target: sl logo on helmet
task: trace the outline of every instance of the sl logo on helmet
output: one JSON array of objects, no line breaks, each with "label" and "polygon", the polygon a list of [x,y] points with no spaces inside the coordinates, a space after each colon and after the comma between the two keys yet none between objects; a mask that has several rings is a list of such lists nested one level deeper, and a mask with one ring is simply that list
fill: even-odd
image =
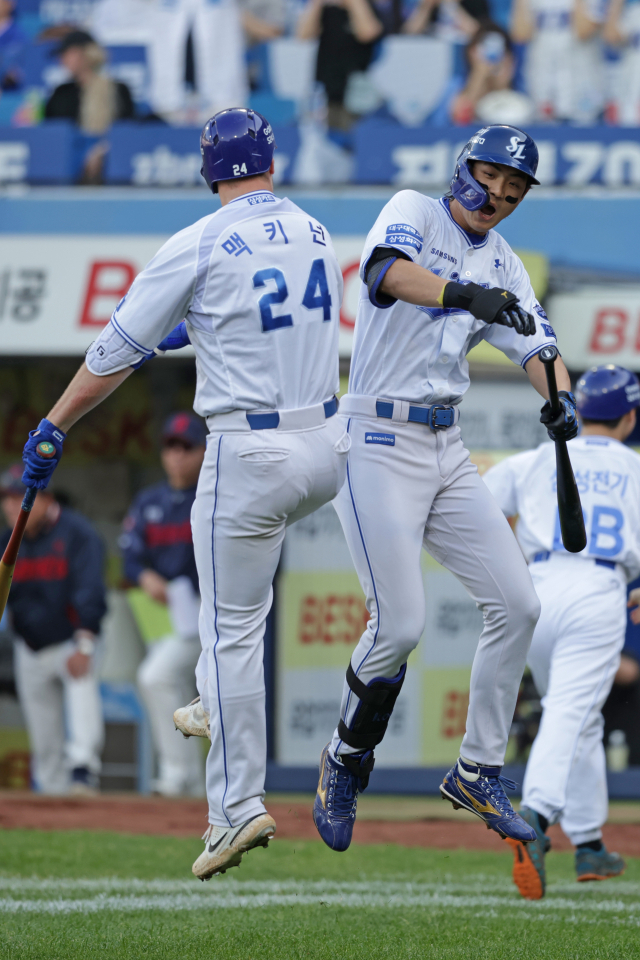
[{"label": "sl logo on helmet", "polygon": [[506,147],[507,152],[511,153],[514,159],[522,160],[525,159],[523,152],[523,147],[527,140],[521,140],[516,136],[510,137],[510,146]]}]

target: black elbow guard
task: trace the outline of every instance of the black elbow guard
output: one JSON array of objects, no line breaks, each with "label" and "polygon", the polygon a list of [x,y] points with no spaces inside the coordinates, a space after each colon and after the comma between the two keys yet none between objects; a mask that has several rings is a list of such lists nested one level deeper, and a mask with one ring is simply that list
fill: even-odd
[{"label": "black elbow guard", "polygon": [[386,273],[389,268],[398,258],[392,255],[384,258],[376,260],[368,265],[366,273],[366,282],[371,303],[378,308],[386,308],[392,306],[398,300],[382,292],[379,288]]}]

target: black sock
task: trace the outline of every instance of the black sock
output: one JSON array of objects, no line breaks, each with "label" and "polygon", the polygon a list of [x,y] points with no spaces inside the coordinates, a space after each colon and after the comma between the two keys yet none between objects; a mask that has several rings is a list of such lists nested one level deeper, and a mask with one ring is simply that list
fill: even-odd
[{"label": "black sock", "polygon": [[548,820],[544,815],[538,813],[537,816],[543,833],[546,833],[549,825]]},{"label": "black sock", "polygon": [[577,845],[577,850],[584,849],[589,849],[595,852],[600,852],[603,848],[603,844],[601,838],[593,841],[582,843]]}]

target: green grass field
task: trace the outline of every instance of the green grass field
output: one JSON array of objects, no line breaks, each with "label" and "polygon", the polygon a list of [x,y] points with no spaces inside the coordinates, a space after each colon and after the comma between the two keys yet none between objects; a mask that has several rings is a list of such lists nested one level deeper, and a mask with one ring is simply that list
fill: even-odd
[{"label": "green grass field", "polygon": [[277,841],[246,856],[240,869],[202,885],[190,876],[190,865],[202,848],[199,841],[88,832],[0,831],[0,959],[85,960],[220,958],[227,960],[298,960],[375,960],[381,958],[444,958],[549,960],[640,957],[640,860],[630,862],[624,879],[580,885],[574,881],[572,855],[557,852],[548,856],[550,883],[547,899],[537,903],[522,901],[510,883],[510,855],[379,846],[354,847],[345,854],[334,854],[318,842]]}]

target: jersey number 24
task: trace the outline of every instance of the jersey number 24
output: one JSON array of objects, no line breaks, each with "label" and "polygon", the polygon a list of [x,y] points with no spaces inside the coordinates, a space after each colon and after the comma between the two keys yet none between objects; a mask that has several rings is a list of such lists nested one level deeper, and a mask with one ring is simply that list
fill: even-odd
[{"label": "jersey number 24", "polygon": [[[258,301],[260,312],[263,332],[285,327],[293,326],[293,317],[289,314],[273,316],[272,307],[285,302],[289,295],[284,275],[280,269],[273,267],[257,271],[252,278],[254,288],[265,287],[268,281],[274,281],[277,290],[263,294]],[[332,299],[329,289],[324,260],[319,258],[313,261],[301,305],[310,310],[323,309],[323,321],[331,320]]]}]

